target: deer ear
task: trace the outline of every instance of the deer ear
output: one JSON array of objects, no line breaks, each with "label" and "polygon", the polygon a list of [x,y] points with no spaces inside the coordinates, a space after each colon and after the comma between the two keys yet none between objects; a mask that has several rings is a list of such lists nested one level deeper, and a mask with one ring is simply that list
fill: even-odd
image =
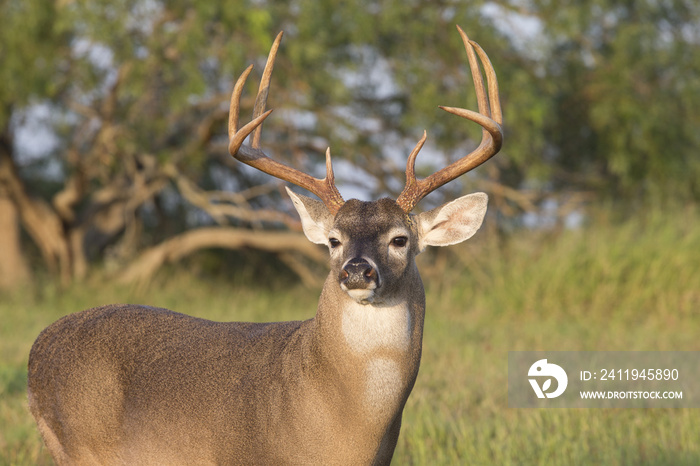
[{"label": "deer ear", "polygon": [[313,243],[326,245],[328,241],[328,236],[334,217],[329,211],[323,202],[292,192],[289,188],[285,187],[301,219],[303,231],[308,239]]},{"label": "deer ear", "polygon": [[419,250],[421,251],[427,246],[446,246],[462,242],[474,235],[481,225],[486,212],[488,197],[485,193],[475,193],[462,197],[436,208],[418,215],[419,235]]}]

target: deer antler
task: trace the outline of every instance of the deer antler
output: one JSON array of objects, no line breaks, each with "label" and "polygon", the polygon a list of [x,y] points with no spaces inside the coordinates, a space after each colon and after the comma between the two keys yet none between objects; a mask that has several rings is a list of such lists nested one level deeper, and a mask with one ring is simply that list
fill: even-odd
[{"label": "deer antler", "polygon": [[[272,45],[260,84],[254,108],[253,120],[239,129],[239,115],[240,99],[245,82],[253,67],[251,64],[241,75],[235,84],[231,99],[228,130],[230,139],[229,152],[233,157],[242,162],[275,177],[297,185],[313,193],[319,197],[334,215],[345,202],[342,198],[334,183],[334,177],[331,160],[330,147],[326,152],[326,177],[322,179],[315,178],[270,158],[261,150],[261,139],[262,123],[270,114],[272,110],[265,111],[272,72],[277,52],[283,33],[280,32]],[[243,145],[244,140],[253,132],[250,146]]]},{"label": "deer antler", "polygon": [[[502,114],[499,100],[497,78],[488,56],[476,42],[470,40],[461,28],[457,26],[467,53],[476,91],[479,112],[459,108],[439,106],[444,110],[477,123],[483,127],[481,144],[473,151],[457,161],[421,180],[417,180],[415,174],[415,160],[426,139],[426,132],[408,157],[406,172],[406,186],[396,201],[405,212],[410,212],[421,199],[434,190],[482,164],[498,152],[502,146],[503,134],[501,126],[502,122]],[[476,56],[481,59],[488,82],[488,99]]]}]

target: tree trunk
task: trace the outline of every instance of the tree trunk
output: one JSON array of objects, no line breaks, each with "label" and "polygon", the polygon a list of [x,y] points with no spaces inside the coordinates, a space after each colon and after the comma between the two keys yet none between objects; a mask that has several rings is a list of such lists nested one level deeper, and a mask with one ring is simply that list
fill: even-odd
[{"label": "tree trunk", "polygon": [[59,275],[62,285],[67,285],[71,278],[71,269],[69,249],[64,233],[61,220],[46,202],[38,198],[32,198],[27,191],[24,183],[19,175],[13,159],[12,139],[6,132],[0,135],[0,189],[4,198],[12,202],[25,230],[40,250],[50,272]]},{"label": "tree trunk", "polygon": [[30,270],[21,247],[19,221],[19,216],[15,205],[0,189],[0,290],[13,290],[30,282],[31,278]]}]

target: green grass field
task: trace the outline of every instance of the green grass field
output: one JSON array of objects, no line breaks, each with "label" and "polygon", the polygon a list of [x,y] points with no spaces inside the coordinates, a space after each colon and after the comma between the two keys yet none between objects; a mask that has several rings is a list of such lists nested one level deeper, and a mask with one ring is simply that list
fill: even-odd
[{"label": "green grass field", "polygon": [[[674,215],[648,214],[646,218],[615,225],[600,219],[594,226],[558,234],[532,233],[495,242],[482,232],[469,244],[451,248],[444,265],[427,254],[422,258],[428,303],[422,364],[418,380],[405,409],[402,432],[393,465],[485,464],[550,465],[700,465],[700,409],[515,409],[507,407],[507,351],[518,350],[700,350],[700,215],[691,209]],[[51,464],[26,407],[26,361],[31,344],[41,329],[64,314],[110,302],[139,302],[217,320],[283,320],[312,318],[319,292],[298,286],[269,289],[252,285],[248,279],[203,280],[176,273],[163,278],[149,290],[139,292],[94,283],[60,293],[49,287],[31,293],[0,296],[0,465]]]}]

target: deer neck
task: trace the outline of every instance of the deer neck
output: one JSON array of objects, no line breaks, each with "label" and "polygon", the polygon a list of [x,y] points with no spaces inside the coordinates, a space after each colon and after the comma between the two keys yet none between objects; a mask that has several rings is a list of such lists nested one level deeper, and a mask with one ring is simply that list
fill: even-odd
[{"label": "deer neck", "polygon": [[320,298],[316,321],[315,345],[320,364],[337,376],[332,378],[336,395],[341,398],[339,405],[363,413],[366,419],[390,422],[400,413],[416,379],[420,361],[425,304],[423,287],[416,270],[405,284],[405,291],[397,294],[400,298],[369,304],[359,304],[339,287],[336,273],[331,273],[326,281]]}]

